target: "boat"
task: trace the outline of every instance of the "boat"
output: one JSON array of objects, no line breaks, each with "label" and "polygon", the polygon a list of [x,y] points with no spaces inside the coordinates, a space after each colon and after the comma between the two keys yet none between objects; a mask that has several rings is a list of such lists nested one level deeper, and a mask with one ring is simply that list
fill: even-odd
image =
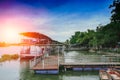
[{"label": "boat", "polygon": [[114,69],[114,70],[120,74],[120,70],[118,69]]},{"label": "boat", "polygon": [[108,68],[107,73],[111,76],[112,80],[120,80],[120,73],[119,73],[113,69],[109,69]]},{"label": "boat", "polygon": [[120,73],[120,66],[115,66],[114,69],[116,71],[119,73]]},{"label": "boat", "polygon": [[99,70],[99,74],[100,80],[112,80],[111,76],[109,75],[108,74],[105,70]]}]

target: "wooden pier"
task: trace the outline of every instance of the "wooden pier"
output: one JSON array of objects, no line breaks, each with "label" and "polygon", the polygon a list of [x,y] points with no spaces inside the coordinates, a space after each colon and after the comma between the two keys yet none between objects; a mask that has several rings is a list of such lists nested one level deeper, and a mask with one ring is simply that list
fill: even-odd
[{"label": "wooden pier", "polygon": [[58,60],[58,56],[50,56],[48,57],[43,58],[45,57],[43,57],[40,62],[38,62],[35,66],[34,65],[31,69],[35,71],[35,73],[44,74],[58,74],[59,72],[59,67]]},{"label": "wooden pier", "polygon": [[50,57],[46,57],[37,64],[31,69],[36,70],[40,70],[38,69],[43,70],[46,69],[44,70],[51,69],[59,69],[58,61],[58,57],[56,56],[48,56]]},{"label": "wooden pier", "polygon": [[85,63],[81,62],[83,63],[78,62],[80,63],[74,62],[69,63],[71,62],[67,63],[69,62],[63,62],[63,61],[59,59],[63,59],[58,56],[52,56],[44,57],[42,56],[40,60],[35,62],[37,63],[31,67],[32,68],[30,69],[35,71],[35,73],[46,74],[58,74],[60,69],[61,69],[62,66],[62,70],[64,70],[65,71],[70,69],[71,70],[80,71],[84,70],[83,71],[89,70],[87,71],[94,70],[102,70],[100,69],[105,70],[109,69],[107,68],[117,67],[115,66],[120,67],[120,63],[118,62],[92,62],[86,63],[88,62]]}]

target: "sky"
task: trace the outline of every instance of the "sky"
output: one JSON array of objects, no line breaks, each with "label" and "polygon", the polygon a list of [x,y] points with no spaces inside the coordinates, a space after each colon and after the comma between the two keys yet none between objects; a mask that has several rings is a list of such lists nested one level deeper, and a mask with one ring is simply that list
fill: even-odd
[{"label": "sky", "polygon": [[[12,34],[16,34],[14,33],[21,32],[30,31],[39,32],[44,34],[50,37],[54,40],[60,41],[63,42],[67,39],[68,39],[73,35],[75,31],[79,31],[84,32],[82,31],[87,31],[87,29],[96,29],[96,27],[100,24],[105,25],[109,23],[110,21],[111,12],[110,14],[111,9],[108,8],[111,3],[112,5],[112,0],[0,0],[0,41],[4,41],[4,40],[9,42],[10,40],[10,38],[14,38],[16,36]],[[15,41],[15,39],[11,39],[11,41]],[[13,36],[13,37],[9,37],[10,35]],[[6,38],[5,36],[6,33]],[[18,37],[16,40],[17,41]]]}]

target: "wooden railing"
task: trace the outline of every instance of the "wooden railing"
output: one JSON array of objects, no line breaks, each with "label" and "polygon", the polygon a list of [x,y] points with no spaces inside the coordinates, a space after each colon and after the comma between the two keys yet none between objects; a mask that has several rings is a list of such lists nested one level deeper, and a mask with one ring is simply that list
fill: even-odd
[{"label": "wooden railing", "polygon": [[37,65],[37,63],[39,63],[42,59],[42,57],[36,58],[36,57],[30,60],[30,68],[35,67],[33,66]]},{"label": "wooden railing", "polygon": [[110,62],[120,62],[120,56],[108,56],[110,57],[106,56],[94,56],[90,55],[88,56],[65,56],[59,57],[61,63],[62,62],[74,62],[83,63],[96,62],[105,62],[103,63]]}]

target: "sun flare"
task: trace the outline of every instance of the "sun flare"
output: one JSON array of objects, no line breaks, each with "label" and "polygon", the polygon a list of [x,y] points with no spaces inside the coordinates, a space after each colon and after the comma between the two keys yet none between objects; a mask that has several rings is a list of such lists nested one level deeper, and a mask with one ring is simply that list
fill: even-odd
[{"label": "sun flare", "polygon": [[22,17],[18,17],[12,16],[10,17],[4,17],[0,19],[1,20],[0,23],[0,42],[11,43],[20,43],[21,39],[22,36],[18,33],[29,31],[33,31],[34,29],[32,22],[28,19]]},{"label": "sun flare", "polygon": [[7,27],[4,31],[4,41],[8,43],[16,43],[20,41],[18,40],[19,38],[19,33],[17,29],[9,27]]}]

